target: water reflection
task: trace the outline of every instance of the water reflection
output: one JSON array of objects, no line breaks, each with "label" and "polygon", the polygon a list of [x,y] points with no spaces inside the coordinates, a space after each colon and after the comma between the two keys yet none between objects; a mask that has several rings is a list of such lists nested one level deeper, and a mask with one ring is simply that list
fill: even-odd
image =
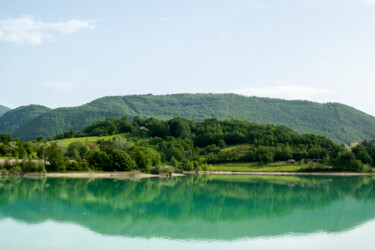
[{"label": "water reflection", "polygon": [[275,236],[293,233],[310,233],[319,231],[330,232],[339,232],[351,229],[375,218],[375,189],[373,177],[307,177],[287,176],[283,177],[263,176],[206,176],[191,176],[168,179],[156,178],[137,180],[52,178],[33,179],[23,178],[0,178],[0,220],[9,218],[31,224],[41,223],[48,220],[73,223],[104,235],[148,238],[155,237],[173,239],[193,239],[230,240],[266,236]]}]

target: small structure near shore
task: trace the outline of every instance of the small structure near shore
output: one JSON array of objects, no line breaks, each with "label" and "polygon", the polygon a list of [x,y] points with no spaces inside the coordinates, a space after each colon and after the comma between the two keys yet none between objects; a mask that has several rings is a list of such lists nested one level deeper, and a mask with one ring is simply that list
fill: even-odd
[{"label": "small structure near shore", "polygon": [[289,159],[289,161],[288,159],[286,163],[289,164],[294,164],[297,162],[293,159]]},{"label": "small structure near shore", "polygon": [[149,131],[149,129],[148,129],[144,126],[142,126],[138,129],[143,132]]}]

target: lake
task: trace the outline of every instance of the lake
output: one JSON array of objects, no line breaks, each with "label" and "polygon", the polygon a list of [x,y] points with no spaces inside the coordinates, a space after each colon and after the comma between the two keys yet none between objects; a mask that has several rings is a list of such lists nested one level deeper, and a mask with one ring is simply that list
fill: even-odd
[{"label": "lake", "polygon": [[375,178],[370,176],[353,177],[293,176],[278,176],[192,175],[184,177],[133,179],[43,178],[27,178],[5,177],[0,178],[0,249],[207,249],[373,249],[375,241]]}]

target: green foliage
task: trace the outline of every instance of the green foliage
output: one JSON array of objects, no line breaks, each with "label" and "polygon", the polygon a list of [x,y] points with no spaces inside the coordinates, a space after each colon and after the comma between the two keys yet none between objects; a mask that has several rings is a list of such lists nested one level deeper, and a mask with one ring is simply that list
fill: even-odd
[{"label": "green foliage", "polygon": [[150,172],[151,174],[160,175],[164,175],[171,176],[174,172],[174,167],[172,166],[162,166],[158,165],[150,168]]},{"label": "green foliage", "polygon": [[149,171],[151,167],[159,164],[161,160],[161,157],[159,153],[155,150],[151,148],[141,147],[135,147],[132,151],[131,153],[136,162],[139,169],[144,172],[149,172]]},{"label": "green foliage", "polygon": [[[149,133],[153,136],[160,135],[164,139],[166,132],[166,124],[152,121],[145,122],[144,117],[153,117],[164,120],[179,116],[188,119],[200,121],[214,117],[221,120],[228,119],[241,119],[262,124],[270,124],[283,125],[291,128],[298,133],[308,133],[326,136],[338,142],[346,143],[352,140],[362,140],[368,138],[375,138],[375,118],[348,106],[335,103],[320,104],[307,101],[289,101],[277,99],[250,97],[246,97],[232,94],[176,94],[172,95],[136,95],[119,97],[104,97],[82,106],[71,108],[60,108],[51,110],[45,107],[33,105],[22,107],[9,111],[0,118],[0,133],[9,133],[14,137],[19,137],[23,139],[33,139],[38,136],[51,137],[69,130],[75,131],[80,130],[96,121],[110,117],[135,117],[134,121],[138,124],[137,128],[130,126],[126,118],[120,125],[112,123],[111,119],[101,122],[102,129],[97,123],[94,127],[98,130],[87,128],[85,133],[98,135],[131,132],[133,128],[138,131],[140,126],[148,126],[152,129]],[[190,137],[190,133],[185,120],[181,118],[177,118],[169,124],[172,126],[171,135],[180,138]],[[220,133],[220,127],[213,127],[211,133],[206,139],[206,145],[217,144],[220,139],[213,135]],[[243,132],[234,130],[229,136],[232,140],[231,144],[243,136]],[[269,146],[267,141],[272,141],[275,134],[269,134],[262,139],[259,145]]]},{"label": "green foliage", "polygon": [[109,171],[129,171],[133,170],[137,168],[137,164],[136,163],[129,155],[129,154],[124,151],[117,149],[112,150],[109,155],[111,164],[107,166],[104,170]]},{"label": "green foliage", "polygon": [[359,160],[357,160],[354,153],[346,151],[347,152],[340,152],[337,157],[333,162],[333,166],[337,169],[342,170],[361,171],[363,167],[363,163]]},{"label": "green foliage", "polygon": [[170,165],[175,168],[179,167],[178,166],[178,161],[173,157],[171,157],[170,161]]},{"label": "green foliage", "polygon": [[8,134],[0,134],[0,143],[7,144],[12,140],[12,137]]},{"label": "green foliage", "polygon": [[79,162],[72,160],[67,163],[66,164],[66,170],[69,171],[87,171],[89,170],[87,165],[86,162]]},{"label": "green foliage", "polygon": [[374,162],[372,158],[368,152],[366,147],[362,145],[358,145],[352,149],[352,152],[355,154],[356,158],[362,161],[362,163],[372,165]]},{"label": "green foliage", "polygon": [[81,161],[87,158],[88,150],[89,150],[87,145],[85,143],[78,141],[70,143],[65,154],[66,157],[67,155],[70,159],[78,161]]},{"label": "green foliage", "polygon": [[0,117],[6,113],[7,112],[11,110],[11,109],[2,105],[0,105]]},{"label": "green foliage", "polygon": [[183,163],[182,168],[184,169],[182,170],[189,171],[193,171],[194,169],[194,165],[192,161],[188,160],[184,162]]},{"label": "green foliage", "polygon": [[135,144],[129,141],[125,138],[117,138],[117,137],[113,139],[113,143],[112,145],[113,149],[118,149],[124,151],[129,151],[134,145]]},{"label": "green foliage", "polygon": [[259,146],[256,152],[256,158],[259,162],[267,164],[273,162],[274,158],[274,153],[266,147],[264,146]]},{"label": "green foliage", "polygon": [[[42,114],[50,110],[49,108],[43,106],[37,105],[31,105],[27,106],[22,106],[18,108],[9,111],[0,117],[0,133],[8,133],[15,137],[19,137],[23,139],[34,139],[39,136],[44,134],[35,133],[29,128],[36,118],[37,119]],[[26,131],[30,130],[29,132]]]},{"label": "green foliage", "polygon": [[[375,151],[375,141],[364,142],[350,152],[341,146],[324,137],[310,134],[300,135],[283,126],[267,125],[261,125],[249,122],[236,120],[226,120],[222,121],[212,118],[200,122],[179,118],[164,121],[153,118],[145,119],[139,117],[131,123],[125,118],[111,118],[96,122],[81,131],[68,131],[60,135],[60,138],[69,137],[59,143],[40,140],[24,142],[18,139],[12,139],[9,134],[0,134],[0,156],[6,157],[48,160],[47,171],[82,171],[87,169],[110,171],[126,171],[139,170],[147,173],[154,166],[162,164],[169,164],[176,168],[181,168],[188,171],[202,169],[202,163],[218,163],[257,162],[262,165],[294,159],[297,161],[310,158],[319,163],[334,164],[335,170],[350,171],[368,171],[374,163]],[[85,136],[91,133],[102,135],[102,137],[88,137],[70,138],[74,136]],[[109,135],[123,128],[130,132],[118,135]],[[66,146],[58,148],[64,142]]]},{"label": "green foliage", "polygon": [[318,171],[321,172],[328,171],[332,171],[332,167],[323,164],[313,163],[309,163],[302,166],[301,167],[300,171],[303,172],[314,172]]},{"label": "green foliage", "polygon": [[17,166],[20,166],[22,174],[23,173],[35,173],[33,172],[45,173],[46,171],[45,167],[43,163],[43,162],[40,161],[24,160]]},{"label": "green foliage", "polygon": [[56,144],[52,144],[48,149],[47,147],[46,154],[47,160],[48,160],[50,164],[46,166],[48,171],[58,171],[58,172],[66,170],[65,169],[65,162],[63,156],[63,152],[58,148]]},{"label": "green foliage", "polygon": [[91,156],[90,156],[88,160],[90,164],[93,168],[97,170],[101,170],[110,168],[111,161],[109,156],[108,155],[105,151],[95,151],[97,152],[93,152]]}]

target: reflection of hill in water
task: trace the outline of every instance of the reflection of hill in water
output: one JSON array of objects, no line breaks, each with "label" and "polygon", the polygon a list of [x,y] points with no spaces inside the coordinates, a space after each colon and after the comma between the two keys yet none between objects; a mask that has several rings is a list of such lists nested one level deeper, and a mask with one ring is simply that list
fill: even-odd
[{"label": "reflection of hill in water", "polygon": [[271,236],[289,233],[306,233],[318,231],[336,232],[350,229],[375,217],[375,189],[372,177],[300,177],[224,176],[190,176],[170,179],[117,180],[105,179],[66,179],[58,178],[40,179],[0,178],[0,213],[2,218],[10,217],[28,223],[38,223],[47,219],[78,224],[98,233],[109,235],[120,235],[134,237],[156,237],[184,239],[218,239],[227,240],[248,237]]}]

